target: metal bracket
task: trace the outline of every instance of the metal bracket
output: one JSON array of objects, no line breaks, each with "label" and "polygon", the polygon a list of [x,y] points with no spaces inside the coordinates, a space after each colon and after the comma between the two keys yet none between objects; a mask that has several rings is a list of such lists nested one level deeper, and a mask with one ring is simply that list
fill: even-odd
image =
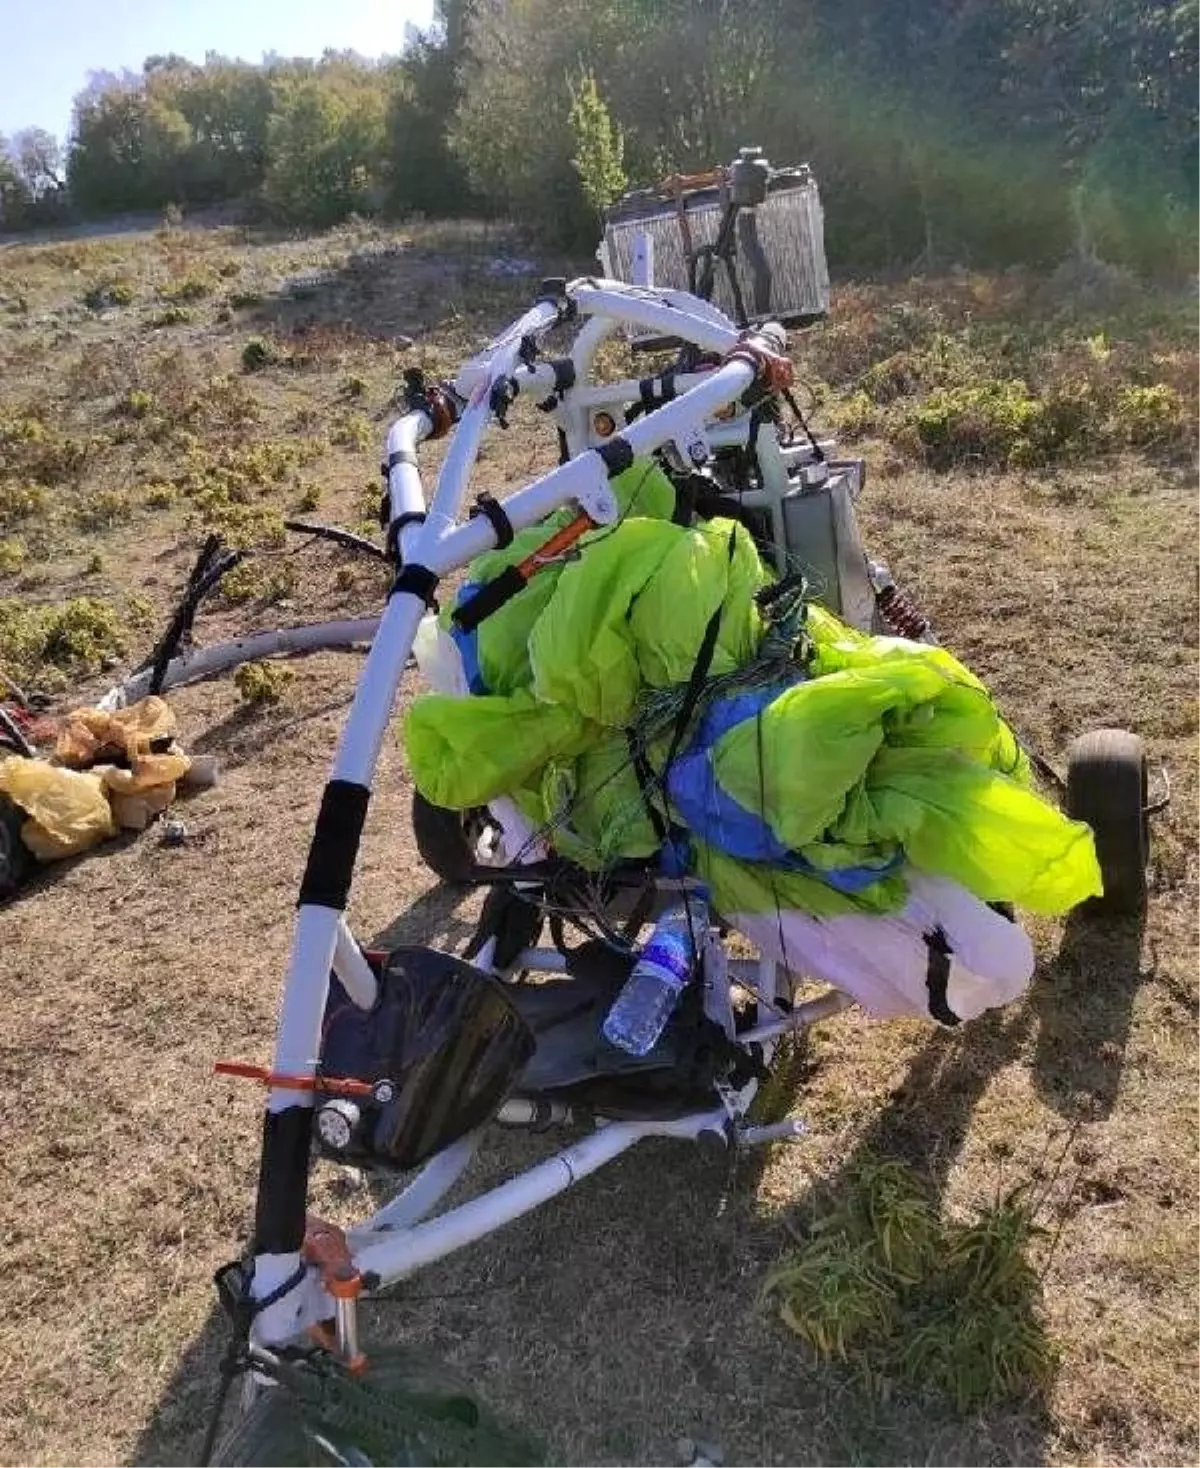
[{"label": "metal bracket", "polygon": [[601,469],[596,484],[576,493],[576,501],[587,516],[598,526],[614,524],[619,516],[619,506],[616,496],[611,488],[608,480]]},{"label": "metal bracket", "polygon": [[698,470],[712,460],[712,447],[703,423],[695,422],[684,429],[676,440],[676,445],[685,463]]}]

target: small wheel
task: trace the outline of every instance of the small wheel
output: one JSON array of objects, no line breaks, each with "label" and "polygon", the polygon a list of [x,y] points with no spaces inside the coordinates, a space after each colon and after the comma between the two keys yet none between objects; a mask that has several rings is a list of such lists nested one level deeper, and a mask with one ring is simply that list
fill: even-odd
[{"label": "small wheel", "polygon": [[34,859],[22,841],[20,833],[26,815],[6,796],[0,795],[0,902],[4,902],[16,894],[29,876],[34,865]]},{"label": "small wheel", "polygon": [[1066,806],[1068,814],[1092,827],[1104,886],[1104,895],[1090,904],[1094,910],[1116,915],[1140,914],[1146,903],[1149,850],[1147,758],[1142,740],[1128,731],[1102,728],[1076,738],[1068,754]]},{"label": "small wheel", "polygon": [[436,806],[415,790],[412,805],[412,827],[418,851],[424,863],[444,882],[451,885],[466,885],[479,865],[488,864],[489,857],[497,848],[498,833],[485,807],[458,811]]}]

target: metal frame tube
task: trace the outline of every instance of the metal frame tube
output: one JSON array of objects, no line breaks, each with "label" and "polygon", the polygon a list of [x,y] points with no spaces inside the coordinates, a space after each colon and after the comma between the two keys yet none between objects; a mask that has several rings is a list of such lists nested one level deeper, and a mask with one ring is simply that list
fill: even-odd
[{"label": "metal frame tube", "polygon": [[728,1117],[723,1108],[665,1121],[612,1122],[535,1167],[444,1214],[399,1233],[379,1237],[352,1248],[355,1265],[363,1273],[373,1273],[385,1285],[401,1280],[415,1271],[466,1246],[550,1200],[648,1136],[698,1137],[704,1131],[724,1132]]},{"label": "metal frame tube", "polygon": [[[460,374],[458,382],[470,397],[447,454],[427,519],[404,539],[406,562],[441,576],[495,545],[495,532],[484,516],[455,527],[454,519],[487,422],[490,384],[516,366],[522,338],[559,320],[558,303],[542,302],[518,321]],[[615,1124],[528,1174],[430,1224],[417,1225],[401,1239],[368,1246],[359,1264],[398,1277],[468,1242],[562,1190],[645,1135],[688,1135],[688,1118],[679,1123]],[[365,804],[396,693],[426,603],[406,589],[391,597],[373,640],[334,759],[327,795]],[[347,962],[345,926],[339,909],[305,902],[297,913],[275,1047],[274,1072],[303,1080],[315,1073],[329,976],[341,940]],[[303,1149],[313,1093],[277,1085],[268,1092],[259,1203],[260,1227],[281,1243],[296,1238],[306,1204],[307,1152]],[[579,311],[681,336],[708,350],[726,351],[737,342],[738,332],[720,313],[679,293],[635,291],[605,282],[571,289]],[[648,453],[739,397],[753,383],[755,368],[741,359],[727,363],[674,401],[630,425],[621,436],[635,455]],[[582,498],[608,481],[607,465],[597,452],[585,451],[506,500],[504,509],[514,529],[526,529],[569,500]],[[258,1253],[252,1291],[260,1300],[295,1270],[298,1252]],[[305,1309],[290,1295],[259,1317],[257,1334],[262,1341],[286,1339]],[[415,465],[396,464],[412,472],[388,474],[392,513],[417,509],[421,482]],[[409,414],[389,442],[405,450],[429,430],[426,414]],[[591,353],[612,327],[581,333]],[[358,839],[356,834],[344,856],[348,884]],[[705,1116],[690,1121],[702,1129]]]}]

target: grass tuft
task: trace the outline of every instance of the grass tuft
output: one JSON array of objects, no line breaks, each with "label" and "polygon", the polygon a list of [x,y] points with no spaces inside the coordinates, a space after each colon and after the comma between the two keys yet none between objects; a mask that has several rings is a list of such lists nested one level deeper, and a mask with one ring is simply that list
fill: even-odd
[{"label": "grass tuft", "polygon": [[858,1370],[864,1383],[883,1384],[903,1379],[911,1388],[947,1399],[962,1414],[1031,1395],[1049,1385],[1058,1360],[1041,1318],[1041,1282],[1028,1257],[1028,1248],[1038,1231],[1026,1194],[1016,1189],[967,1224],[944,1220],[919,1177],[902,1164],[867,1157],[853,1169],[844,1198],[817,1219],[808,1242],[774,1270],[763,1287],[785,1324],[819,1356],[847,1363]]}]

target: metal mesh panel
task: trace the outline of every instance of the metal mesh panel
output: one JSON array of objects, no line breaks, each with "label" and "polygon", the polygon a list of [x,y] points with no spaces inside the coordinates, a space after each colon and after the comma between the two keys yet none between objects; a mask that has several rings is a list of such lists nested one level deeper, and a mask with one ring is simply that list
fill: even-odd
[{"label": "metal mesh panel", "polygon": [[[763,204],[739,214],[736,226],[736,267],[746,311],[752,321],[770,318],[786,322],[825,316],[829,306],[829,282],[824,247],[823,212],[816,183],[808,178],[778,180]],[[654,255],[654,284],[684,290],[688,289],[688,264],[674,201],[632,198],[610,210],[599,254],[605,273],[611,278],[631,282],[636,235],[642,231],[652,238]],[[715,188],[687,197],[687,216],[694,247],[714,243],[721,219],[721,203]],[[724,263],[717,264],[713,302],[730,317],[736,317],[735,304]]]}]

